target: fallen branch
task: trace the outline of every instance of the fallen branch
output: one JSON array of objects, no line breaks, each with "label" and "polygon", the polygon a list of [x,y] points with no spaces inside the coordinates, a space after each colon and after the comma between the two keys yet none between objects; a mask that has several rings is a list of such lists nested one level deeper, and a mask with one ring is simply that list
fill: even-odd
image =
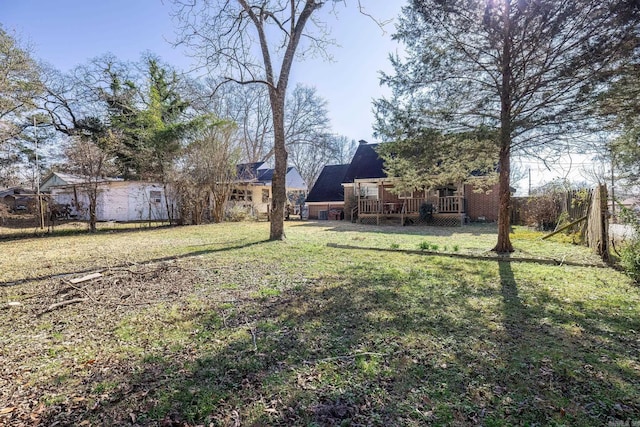
[{"label": "fallen branch", "polygon": [[84,293],[91,301],[97,304],[100,304],[100,302],[93,298],[88,291],[84,288],[80,288],[73,285],[70,285],[72,288]]},{"label": "fallen branch", "polygon": [[45,310],[40,313],[39,315],[41,315],[50,312],[54,310],[68,305],[87,301],[87,298],[76,298],[68,300],[67,300],[52,304]]},{"label": "fallen branch", "polygon": [[559,229],[553,232],[542,237],[542,241],[557,234],[587,219],[587,216],[583,216],[583,217],[566,225]]},{"label": "fallen branch", "polygon": [[346,245],[333,243],[327,243],[327,247],[349,250],[359,250],[385,252],[413,254],[411,255],[435,256],[464,259],[473,260],[490,261],[514,263],[515,262],[544,264],[557,266],[562,265],[580,267],[586,267],[609,268],[610,266],[605,264],[585,263],[570,261],[562,261],[554,259],[549,259],[525,257],[514,257],[502,255],[498,255],[492,256],[442,252],[423,250],[366,247]]},{"label": "fallen branch", "polygon": [[71,279],[68,281],[72,284],[76,284],[102,277],[102,273],[97,272],[78,278]]}]

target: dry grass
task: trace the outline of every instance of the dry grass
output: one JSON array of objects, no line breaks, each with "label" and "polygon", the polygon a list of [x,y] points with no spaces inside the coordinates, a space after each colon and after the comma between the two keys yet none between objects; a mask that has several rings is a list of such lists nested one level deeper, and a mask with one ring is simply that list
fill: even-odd
[{"label": "dry grass", "polygon": [[[357,226],[343,223],[297,223],[287,223],[287,242],[266,242],[268,223],[245,223],[40,238],[2,242],[7,255],[0,262],[0,425],[44,425],[310,425],[594,425],[640,419],[640,350],[636,331],[640,330],[640,292],[624,276],[611,269],[452,258],[447,253],[485,254],[495,241],[495,229],[489,226],[450,229]],[[519,250],[513,257],[540,256],[585,262],[598,262],[586,248],[539,240],[539,234],[516,228],[513,240]],[[72,286],[65,277],[56,276],[90,269],[102,270],[102,278]],[[438,246],[438,255],[411,254],[425,241]],[[73,299],[85,300],[46,312],[52,304]],[[351,251],[328,247],[329,242],[363,247]]]}]

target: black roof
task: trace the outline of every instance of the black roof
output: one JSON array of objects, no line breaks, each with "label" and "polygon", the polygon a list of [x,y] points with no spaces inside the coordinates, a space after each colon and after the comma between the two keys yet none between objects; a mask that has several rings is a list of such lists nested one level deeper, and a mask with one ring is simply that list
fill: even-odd
[{"label": "black roof", "polygon": [[237,180],[242,181],[249,181],[257,179],[259,175],[258,169],[265,163],[263,162],[257,162],[253,163],[238,164],[236,167],[237,176]]},{"label": "black roof", "polygon": [[[273,175],[275,171],[275,169],[260,169],[257,176],[258,181],[272,181],[273,179]],[[286,171],[287,175],[294,167],[288,166]]]},{"label": "black roof", "polygon": [[345,174],[350,167],[349,163],[342,165],[328,165],[324,167],[306,199],[307,202],[344,201],[344,190],[341,184],[344,180]]},{"label": "black roof", "polygon": [[360,143],[345,175],[343,182],[347,183],[354,182],[355,179],[382,178],[386,177],[383,167],[384,162],[378,155],[376,149],[379,144],[377,143],[369,144],[361,140]]}]

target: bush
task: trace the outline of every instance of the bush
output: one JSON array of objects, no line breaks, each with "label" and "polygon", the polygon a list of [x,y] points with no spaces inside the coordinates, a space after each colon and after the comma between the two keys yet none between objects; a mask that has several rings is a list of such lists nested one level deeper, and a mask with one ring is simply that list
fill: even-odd
[{"label": "bush", "polygon": [[255,218],[250,207],[239,205],[234,205],[227,210],[225,215],[225,219],[230,222],[239,222],[249,220],[255,220]]},{"label": "bush", "polygon": [[634,233],[629,242],[623,246],[620,252],[620,264],[628,275],[636,282],[640,283],[640,221],[636,213],[626,207],[620,206],[621,210],[620,216],[623,222],[633,227]]},{"label": "bush", "polygon": [[527,205],[526,216],[525,220],[527,224],[536,226],[539,230],[544,231],[553,230],[558,222],[562,211],[560,200],[561,194],[554,192],[544,193],[538,196],[529,199]]},{"label": "bush", "polygon": [[636,282],[640,282],[640,239],[635,238],[623,247],[620,253],[620,264],[628,275]]}]

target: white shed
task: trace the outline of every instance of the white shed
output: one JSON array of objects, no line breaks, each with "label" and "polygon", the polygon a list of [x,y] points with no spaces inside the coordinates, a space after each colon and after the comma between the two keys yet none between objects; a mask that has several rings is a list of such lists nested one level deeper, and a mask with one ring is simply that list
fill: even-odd
[{"label": "white shed", "polygon": [[[98,191],[96,205],[96,215],[98,221],[124,221],[168,220],[165,194],[162,184],[158,183],[137,181],[103,181],[98,184]],[[80,219],[89,220],[89,203],[86,188],[87,184],[79,183],[49,186],[49,190],[53,201],[58,204],[69,205],[71,209],[71,214]]]}]

